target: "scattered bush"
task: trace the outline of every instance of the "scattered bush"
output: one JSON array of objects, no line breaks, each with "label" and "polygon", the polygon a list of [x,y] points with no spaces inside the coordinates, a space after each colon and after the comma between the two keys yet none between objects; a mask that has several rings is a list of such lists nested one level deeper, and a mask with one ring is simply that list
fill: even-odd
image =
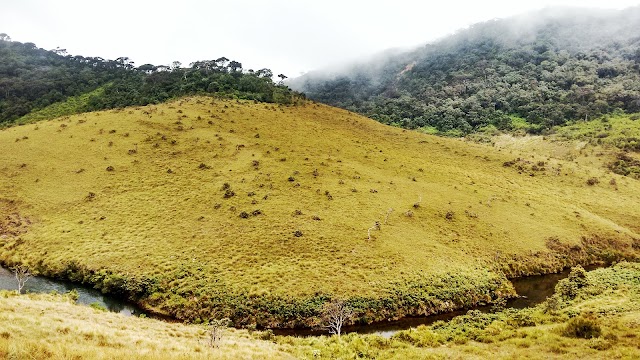
[{"label": "scattered bush", "polygon": [[92,308],[101,311],[107,311],[106,307],[101,304],[97,302],[93,302],[95,303],[91,303],[90,306]]},{"label": "scattered bush", "polygon": [[600,337],[602,331],[598,320],[592,313],[587,315],[581,315],[577,317],[570,319],[562,331],[562,335],[575,338],[588,339]]},{"label": "scattered bush", "polygon": [[590,178],[586,181],[587,185],[592,186],[593,186],[599,183],[599,179],[598,179],[594,177]]},{"label": "scattered bush", "polygon": [[449,210],[445,215],[445,219],[449,220],[453,220],[455,215],[455,213],[453,211]]}]

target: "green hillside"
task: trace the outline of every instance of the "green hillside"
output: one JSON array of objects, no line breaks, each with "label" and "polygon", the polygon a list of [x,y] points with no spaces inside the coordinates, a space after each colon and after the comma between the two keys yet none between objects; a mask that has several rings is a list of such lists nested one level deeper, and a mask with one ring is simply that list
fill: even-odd
[{"label": "green hillside", "polygon": [[336,298],[345,298],[358,314],[354,321],[363,322],[444,311],[513,295],[513,289],[505,277],[551,272],[573,264],[636,258],[640,250],[640,183],[596,166],[538,155],[528,150],[501,149],[389,127],[347,111],[309,102],[291,106],[204,97],[191,97],[160,105],[81,114],[0,130],[0,211],[0,261],[8,265],[22,263],[43,274],[92,284],[103,291],[128,297],[153,310],[195,322],[229,316],[237,325],[280,326],[309,326],[317,324],[321,304]]},{"label": "green hillside", "polygon": [[552,8],[515,17],[480,23],[412,51],[378,56],[336,71],[317,71],[293,80],[290,84],[293,88],[304,92],[312,99],[360,113],[384,123],[412,129],[419,128],[432,129],[448,135],[458,136],[479,131],[488,126],[503,130],[515,130],[523,128],[532,133],[539,133],[572,120],[593,118],[619,110],[631,113],[640,111],[640,39],[637,34],[640,23],[640,6],[618,11]]}]

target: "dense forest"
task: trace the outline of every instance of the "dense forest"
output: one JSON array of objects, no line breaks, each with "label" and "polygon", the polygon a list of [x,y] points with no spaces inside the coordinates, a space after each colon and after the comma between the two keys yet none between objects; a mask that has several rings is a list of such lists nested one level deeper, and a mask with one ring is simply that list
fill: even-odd
[{"label": "dense forest", "polygon": [[335,71],[313,72],[289,83],[296,90],[303,91],[312,99],[358,112],[384,123],[410,128],[421,128],[457,135],[473,132],[492,125],[499,129],[523,128],[534,133],[571,120],[589,118],[617,111],[640,112],[640,10],[640,6],[620,11],[565,9],[549,9],[516,17],[477,24],[448,37],[411,51],[378,56],[370,60]]},{"label": "dense forest", "polygon": [[[39,48],[34,44],[11,41],[10,37],[3,33],[0,37],[0,125],[10,123],[36,110],[42,109],[50,105],[66,101],[71,98],[86,95],[80,103],[76,102],[72,112],[80,112],[164,102],[174,97],[191,94],[211,94],[276,103],[289,103],[302,96],[279,83],[273,82],[273,73],[270,69],[244,70],[241,63],[222,57],[215,60],[193,62],[189,67],[182,67],[178,61],[169,66],[146,64],[136,67],[127,56],[109,60],[97,57],[71,56],[64,49],[46,50]],[[280,79],[287,78],[281,74]]]}]

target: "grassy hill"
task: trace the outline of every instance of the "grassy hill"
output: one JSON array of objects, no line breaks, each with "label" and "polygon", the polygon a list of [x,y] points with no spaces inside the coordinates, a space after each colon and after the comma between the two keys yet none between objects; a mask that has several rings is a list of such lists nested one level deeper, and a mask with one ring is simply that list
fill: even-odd
[{"label": "grassy hill", "polygon": [[512,149],[505,150],[393,128],[340,109],[312,103],[294,106],[193,97],[161,105],[81,114],[0,131],[0,206],[3,216],[0,225],[0,261],[6,264],[23,263],[44,274],[93,284],[104,291],[129,297],[149,308],[195,322],[215,317],[230,317],[237,325],[284,326],[314,326],[320,305],[332,298],[347,298],[361,322],[444,311],[514,294],[506,277],[556,271],[568,265],[637,257],[640,251],[640,182],[596,167]]}]

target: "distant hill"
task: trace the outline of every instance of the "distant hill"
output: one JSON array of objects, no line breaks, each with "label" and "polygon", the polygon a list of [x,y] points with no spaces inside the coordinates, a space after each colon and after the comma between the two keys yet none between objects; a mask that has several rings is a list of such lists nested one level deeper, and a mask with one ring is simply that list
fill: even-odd
[{"label": "distant hill", "polygon": [[510,18],[480,23],[435,42],[401,54],[383,55],[334,71],[316,71],[289,82],[294,89],[305,92],[312,99],[360,113],[384,123],[456,135],[466,134],[490,126],[507,130],[525,127],[529,132],[537,133],[570,120],[590,118],[620,110],[632,113],[640,110],[640,6],[619,11],[591,10],[566,8],[556,9],[552,8]]},{"label": "distant hill", "polygon": [[514,294],[506,277],[553,272],[570,265],[640,257],[640,181],[612,174],[583,154],[574,162],[512,147],[492,147],[385,126],[354,113],[308,101],[293,106],[199,96],[153,105],[79,114],[0,130],[0,262],[6,265],[21,263],[45,275],[88,283],[107,293],[128,297],[149,308],[195,322],[228,316],[238,325],[285,327],[317,325],[320,306],[331,299],[345,298],[358,314],[354,321],[364,322],[446,311]]},{"label": "distant hill", "polygon": [[184,67],[175,61],[171,66],[144,64],[136,67],[131,59],[125,57],[109,60],[98,57],[70,56],[64,49],[44,50],[31,43],[12,42],[6,34],[0,34],[0,126],[58,117],[88,111],[159,103],[175,97],[193,94],[215,94],[220,96],[276,103],[291,103],[300,97],[285,86],[276,84],[272,79],[274,75],[269,69],[243,69],[241,63],[221,57],[216,60],[198,61]]}]

